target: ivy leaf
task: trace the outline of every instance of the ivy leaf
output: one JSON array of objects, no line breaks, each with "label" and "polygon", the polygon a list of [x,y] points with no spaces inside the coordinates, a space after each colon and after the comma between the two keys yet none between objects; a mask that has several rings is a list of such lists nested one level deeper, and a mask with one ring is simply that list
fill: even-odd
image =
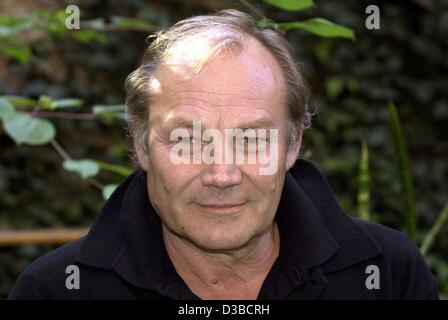
[{"label": "ivy leaf", "polygon": [[28,17],[22,18],[14,18],[4,15],[0,15],[0,37],[10,37],[15,35],[16,34],[26,30],[32,28],[32,23],[31,19],[27,18]]},{"label": "ivy leaf", "polygon": [[100,169],[112,172],[122,176],[125,177],[129,176],[134,170],[131,168],[119,165],[116,165],[100,161],[96,161],[94,160],[96,164],[100,167]]},{"label": "ivy leaf", "polygon": [[96,18],[98,19],[94,19],[82,21],[81,29],[88,29],[101,31],[105,31],[106,27],[106,25],[105,20],[101,18]]},{"label": "ivy leaf", "polygon": [[125,106],[126,105],[94,105],[92,111],[93,113],[105,118],[120,118],[120,119],[124,118]]},{"label": "ivy leaf", "polygon": [[117,184],[107,184],[102,190],[102,194],[104,199],[107,200],[112,194],[118,186]]},{"label": "ivy leaf", "polygon": [[355,41],[355,36],[353,31],[349,28],[339,25],[328,20],[323,18],[315,18],[303,21],[281,23],[277,23],[279,27],[284,30],[299,29],[303,29],[314,34],[322,37],[333,38],[337,37],[350,39]]},{"label": "ivy leaf", "polygon": [[67,98],[65,99],[54,100],[53,102],[54,106],[56,109],[62,108],[81,107],[83,103],[83,100],[79,99],[69,98]]},{"label": "ivy leaf", "polygon": [[98,165],[94,161],[86,159],[82,159],[84,160],[65,160],[63,164],[63,166],[65,170],[78,173],[83,179],[86,179],[94,176],[97,175],[100,169]]},{"label": "ivy leaf", "polygon": [[3,96],[0,96],[0,99],[4,99],[9,101],[9,102],[15,106],[20,107],[33,107],[37,106],[37,101],[36,101],[33,99],[28,98],[20,96],[12,96],[7,95]]},{"label": "ivy leaf", "polygon": [[313,0],[265,0],[263,1],[275,7],[288,11],[300,11],[310,7],[314,6]]},{"label": "ivy leaf", "polygon": [[73,37],[78,41],[84,43],[88,43],[94,41],[96,41],[102,44],[106,43],[107,41],[107,36],[104,34],[98,31],[90,30],[77,30],[73,32]]},{"label": "ivy leaf", "polygon": [[0,98],[0,119],[5,120],[3,119],[7,119],[8,116],[15,112],[15,108],[14,107],[8,100],[4,98]]},{"label": "ivy leaf", "polygon": [[42,109],[52,110],[59,109],[75,107],[81,107],[83,103],[83,100],[79,99],[72,98],[68,98],[55,100],[54,99],[50,97],[45,95],[41,95],[39,98],[35,107]]},{"label": "ivy leaf", "polygon": [[3,105],[0,112],[5,132],[18,144],[40,145],[48,142],[54,138],[55,134],[55,129],[52,123],[44,119],[35,118],[27,114],[13,110],[11,111],[10,107],[3,108]]},{"label": "ivy leaf", "polygon": [[54,100],[50,97],[45,95],[41,95],[38,100],[37,107],[43,109],[49,110],[53,110],[57,108],[56,107],[54,103]]},{"label": "ivy leaf", "polygon": [[4,47],[3,46],[2,50],[5,55],[10,57],[13,58],[18,61],[22,64],[25,64],[31,59],[32,55],[31,51],[28,47],[23,45],[19,45],[13,46],[8,45]]},{"label": "ivy leaf", "polygon": [[66,18],[70,15],[64,11],[66,10],[60,10],[53,13],[49,14],[46,19],[46,23],[40,26],[41,28],[46,30],[56,37],[60,37],[62,36],[68,31],[65,24]]}]

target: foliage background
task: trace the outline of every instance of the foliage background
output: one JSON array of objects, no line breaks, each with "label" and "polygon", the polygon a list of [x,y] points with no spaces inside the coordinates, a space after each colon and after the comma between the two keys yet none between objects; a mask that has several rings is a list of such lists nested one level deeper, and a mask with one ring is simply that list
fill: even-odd
[{"label": "foliage background", "polygon": [[[392,100],[396,103],[407,140],[414,180],[418,226],[417,242],[421,243],[423,235],[429,230],[448,198],[448,131],[448,0],[383,1],[315,1],[316,7],[297,13],[286,12],[260,2],[252,2],[274,21],[290,21],[321,16],[351,28],[355,31],[357,40],[323,39],[299,30],[288,32],[288,37],[298,54],[313,95],[311,108],[317,112],[312,125],[304,136],[303,156],[318,164],[328,179],[342,207],[350,214],[357,215],[358,171],[361,141],[365,140],[369,147],[371,202],[372,219],[402,231],[404,219],[399,198],[399,183],[388,124],[387,101]],[[104,32],[105,38],[82,42],[67,36],[35,30],[20,35],[20,39],[32,53],[32,58],[25,64],[0,54],[0,95],[19,95],[37,99],[42,94],[55,98],[75,97],[83,99],[85,107],[78,112],[89,112],[94,104],[116,105],[124,102],[123,80],[136,67],[148,31],[111,30]],[[97,215],[104,201],[100,192],[74,174],[62,169],[60,156],[48,145],[35,147],[24,145],[16,146],[0,127],[0,229],[14,229],[89,226]],[[0,14],[12,17],[26,16],[37,10],[53,11],[62,10],[69,4],[77,4],[82,11],[81,19],[110,18],[115,15],[143,18],[157,29],[194,14],[206,13],[221,8],[245,8],[237,1],[175,0],[153,1],[86,0],[72,1],[42,0],[4,1],[0,2]],[[129,158],[130,141],[125,137],[124,124],[118,120],[90,121],[51,119],[57,130],[57,139],[74,159],[89,158],[131,166]],[[20,272],[36,258],[55,247],[26,245],[18,247],[0,247],[0,298],[5,298]],[[427,256],[427,260],[438,279],[442,297],[448,298],[448,229],[445,225]],[[381,11],[381,30],[365,29],[365,8],[372,3],[378,5]],[[102,171],[97,179],[109,183],[119,183],[122,178]]]}]

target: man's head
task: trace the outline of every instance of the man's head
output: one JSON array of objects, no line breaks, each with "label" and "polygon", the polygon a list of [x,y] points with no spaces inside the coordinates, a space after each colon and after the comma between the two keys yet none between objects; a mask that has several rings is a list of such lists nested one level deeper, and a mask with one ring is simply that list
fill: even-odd
[{"label": "man's head", "polygon": [[[280,198],[286,172],[293,164],[299,153],[302,133],[309,121],[306,88],[285,40],[276,31],[259,29],[251,17],[235,10],[224,10],[215,15],[195,17],[179,22],[167,31],[158,33],[146,52],[141,66],[129,76],[126,82],[128,115],[136,153],[141,167],[148,172],[148,191],[151,202],[168,231],[206,250],[230,250],[242,247],[250,241],[268,230],[272,223]],[[269,175],[260,175],[260,163],[250,164],[224,163],[220,164],[192,163],[176,164],[169,160],[175,141],[171,140],[172,131],[181,128],[191,133],[193,121],[199,121],[204,129],[214,129],[224,135],[225,129],[256,129],[277,130],[279,141],[267,141],[268,150],[276,150],[275,154],[268,155],[278,163],[276,173]],[[204,149],[204,141],[192,141]],[[263,152],[255,148],[255,153]]]}]

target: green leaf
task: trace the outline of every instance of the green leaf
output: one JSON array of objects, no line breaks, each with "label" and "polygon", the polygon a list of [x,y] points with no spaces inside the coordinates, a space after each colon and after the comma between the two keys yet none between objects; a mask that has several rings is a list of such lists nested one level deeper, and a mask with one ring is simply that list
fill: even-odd
[{"label": "green leaf", "polygon": [[112,16],[111,18],[111,22],[118,27],[123,29],[130,30],[135,30],[148,31],[152,30],[153,26],[152,24],[143,19],[132,18],[116,16]]},{"label": "green leaf", "polygon": [[345,86],[345,82],[343,77],[335,76],[330,76],[325,79],[325,89],[326,93],[330,100],[333,100],[339,96],[344,90]]},{"label": "green leaf", "polygon": [[31,58],[32,54],[31,55],[31,50],[26,46],[22,45],[10,46],[12,45],[7,45],[3,47],[2,46],[2,50],[5,55],[10,57],[18,61],[22,64],[26,64]]},{"label": "green leaf", "polygon": [[32,28],[33,25],[31,19],[27,17],[15,18],[10,17],[5,15],[0,15],[0,37],[10,37],[25,30]]},{"label": "green leaf", "polygon": [[55,109],[56,108],[64,108],[81,107],[83,104],[83,100],[79,99],[69,98],[65,98],[67,99],[63,99],[55,100],[53,101]]},{"label": "green leaf", "polygon": [[315,53],[321,61],[326,62],[330,60],[332,49],[334,45],[334,40],[330,38],[326,39],[322,39],[321,41],[318,41],[314,47],[314,51]]},{"label": "green leaf", "polygon": [[56,107],[54,101],[51,97],[44,95],[40,95],[37,104],[37,108],[52,110],[56,109]]},{"label": "green leaf", "polygon": [[79,174],[84,179],[86,179],[94,176],[97,175],[100,169],[96,162],[88,159],[85,159],[81,160],[65,160],[63,164],[64,169],[68,171],[75,172]]},{"label": "green leaf", "polygon": [[120,175],[124,177],[126,177],[131,174],[134,170],[131,168],[123,166],[111,164],[99,161],[95,161],[95,162],[99,167],[100,169],[112,172]]},{"label": "green leaf", "polygon": [[400,181],[400,194],[403,205],[405,224],[405,228],[406,232],[411,239],[415,241],[416,239],[416,217],[415,200],[413,188],[413,182],[412,173],[410,167],[409,158],[404,135],[396,107],[393,102],[389,102],[389,122],[394,148],[394,153]]},{"label": "green leaf", "polygon": [[448,220],[448,201],[438,216],[437,220],[426,235],[420,248],[420,252],[421,251],[423,255],[427,255],[428,252],[434,241],[436,237],[440,232],[445,224]]},{"label": "green leaf", "polygon": [[47,143],[55,137],[55,129],[52,123],[44,119],[35,118],[25,113],[14,111],[15,112],[10,112],[5,116],[3,116],[3,120],[5,132],[18,144],[24,143],[31,145],[39,145]]},{"label": "green leaf", "polygon": [[65,27],[66,20],[70,15],[70,13],[69,13],[64,10],[59,10],[55,12],[52,15],[51,19],[58,22]]},{"label": "green leaf", "polygon": [[319,36],[324,37],[333,38],[338,37],[350,39],[355,40],[355,36],[353,31],[349,28],[339,25],[328,20],[323,18],[314,18],[309,20],[293,22],[278,23],[279,27],[284,30],[299,29],[303,29],[312,33]]},{"label": "green leaf", "polygon": [[41,95],[35,105],[36,108],[51,110],[68,108],[77,107],[81,107],[83,103],[83,100],[79,99],[72,98],[68,98],[55,100],[54,99],[50,97],[45,95]]},{"label": "green leaf", "polygon": [[368,147],[365,141],[362,144],[362,146],[359,167],[359,179],[358,202],[358,213],[361,219],[368,221],[370,220],[370,214],[369,210],[370,204],[370,175],[369,168]]},{"label": "green leaf", "polygon": [[348,89],[351,93],[355,93],[359,91],[359,85],[356,79],[350,77],[344,76],[330,76],[325,79],[325,87],[326,93],[329,99],[333,100],[339,97],[343,93],[345,89]]},{"label": "green leaf", "polygon": [[117,184],[109,184],[105,186],[104,187],[102,190],[102,194],[104,199],[107,200],[112,194],[118,186]]},{"label": "green leaf", "polygon": [[105,31],[106,27],[106,25],[104,19],[100,18],[96,19],[82,21],[81,28],[82,29],[89,29],[101,31]]},{"label": "green leaf", "polygon": [[60,37],[64,35],[68,30],[65,24],[66,18],[70,15],[64,11],[66,10],[60,10],[58,11],[49,13],[45,20],[45,23],[40,26],[42,29],[46,30],[56,37]]},{"label": "green leaf", "polygon": [[299,11],[313,6],[314,5],[313,0],[265,0],[263,1],[275,7],[288,11]]},{"label": "green leaf", "polygon": [[88,43],[94,41],[96,41],[102,44],[106,43],[107,41],[107,36],[104,34],[100,32],[92,30],[73,30],[73,37],[78,41],[84,43]]},{"label": "green leaf", "polygon": [[6,119],[12,114],[16,112],[14,106],[8,100],[3,97],[1,98],[0,99],[0,119],[2,120]]},{"label": "green leaf", "polygon": [[125,109],[125,105],[94,105],[92,110],[94,114],[98,114],[102,117],[109,118],[123,118],[124,116]]},{"label": "green leaf", "polygon": [[4,96],[0,96],[0,99],[5,99],[15,106],[20,107],[25,107],[29,106],[30,107],[34,107],[37,105],[37,101],[36,100],[20,96],[12,96],[6,95]]}]

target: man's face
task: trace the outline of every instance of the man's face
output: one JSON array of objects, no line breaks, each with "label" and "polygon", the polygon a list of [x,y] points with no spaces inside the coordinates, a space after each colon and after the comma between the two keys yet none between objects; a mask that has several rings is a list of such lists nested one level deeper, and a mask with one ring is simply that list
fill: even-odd
[{"label": "man's face", "polygon": [[[149,119],[148,155],[142,156],[140,151],[139,158],[148,175],[147,183],[150,200],[168,230],[205,250],[232,250],[243,246],[255,237],[267,231],[272,224],[282,191],[285,175],[297,155],[300,142],[294,150],[287,152],[286,135],[287,122],[284,81],[279,66],[270,53],[255,40],[249,38],[241,54],[227,52],[209,61],[200,72],[186,80],[178,69],[165,66],[160,69],[156,78],[158,94],[151,108]],[[278,168],[273,175],[260,175],[260,163],[250,164],[183,163],[175,165],[170,159],[170,153],[177,141],[171,141],[170,136],[174,129],[184,128],[193,135],[191,126],[194,121],[200,121],[202,129],[213,128],[224,134],[224,129],[278,129],[278,142],[271,141],[278,149],[278,155],[271,154],[272,160],[278,162]]]}]

